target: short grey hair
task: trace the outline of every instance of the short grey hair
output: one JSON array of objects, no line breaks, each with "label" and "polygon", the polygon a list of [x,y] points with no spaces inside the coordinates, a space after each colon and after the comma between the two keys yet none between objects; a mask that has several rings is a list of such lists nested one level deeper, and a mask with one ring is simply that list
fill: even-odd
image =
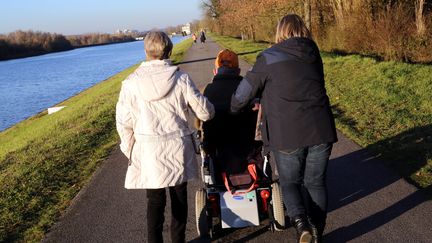
[{"label": "short grey hair", "polygon": [[171,54],[173,47],[172,41],[170,39],[167,34],[161,31],[152,31],[147,33],[145,38],[144,41],[144,46],[147,58],[147,59],[154,60],[159,60],[168,59]]}]

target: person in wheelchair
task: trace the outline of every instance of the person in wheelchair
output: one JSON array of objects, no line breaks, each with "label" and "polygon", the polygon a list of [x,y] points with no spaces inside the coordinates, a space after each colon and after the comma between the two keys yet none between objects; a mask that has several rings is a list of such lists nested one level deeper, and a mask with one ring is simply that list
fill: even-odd
[{"label": "person in wheelchair", "polygon": [[252,107],[248,107],[238,114],[234,115],[230,113],[230,106],[231,98],[235,91],[241,80],[238,55],[230,50],[226,49],[219,52],[216,59],[213,80],[205,88],[203,93],[207,98],[215,107],[215,115],[213,119],[205,122],[202,124],[204,152],[212,158],[215,172],[216,185],[222,183],[221,171],[230,174],[241,174],[247,169],[248,159],[260,146],[260,142],[255,141],[255,133],[257,116],[257,112],[252,111]]},{"label": "person in wheelchair", "polygon": [[268,157],[262,157],[262,141],[254,141],[257,126],[258,106],[254,101],[239,112],[234,114],[230,112],[231,98],[242,79],[240,75],[238,55],[229,50],[222,50],[217,56],[215,63],[214,76],[212,82],[205,87],[203,93],[214,106],[216,114],[212,120],[206,121],[202,124],[202,144],[201,148],[203,188],[196,191],[195,199],[197,231],[200,236],[208,235],[213,236],[225,228],[238,228],[261,225],[266,218],[271,230],[283,230],[285,226],[285,218],[281,192],[278,182],[271,179],[271,167],[268,163]]}]

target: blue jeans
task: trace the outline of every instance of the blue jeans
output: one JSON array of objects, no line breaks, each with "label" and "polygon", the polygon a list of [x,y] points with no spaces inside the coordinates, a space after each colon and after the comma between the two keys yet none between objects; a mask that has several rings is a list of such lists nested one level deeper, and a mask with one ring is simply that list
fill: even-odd
[{"label": "blue jeans", "polygon": [[324,228],[327,211],[327,201],[326,172],[328,163],[332,148],[332,143],[327,143],[293,150],[276,150],[272,151],[277,165],[279,175],[279,179],[283,195],[283,200],[287,209],[287,213],[290,218],[299,215],[309,215],[319,226]]}]

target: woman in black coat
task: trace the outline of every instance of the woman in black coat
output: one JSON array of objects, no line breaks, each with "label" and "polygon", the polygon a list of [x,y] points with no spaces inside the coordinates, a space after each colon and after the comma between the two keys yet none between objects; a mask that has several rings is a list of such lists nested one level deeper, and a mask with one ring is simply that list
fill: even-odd
[{"label": "woman in black coat", "polygon": [[200,34],[200,39],[201,43],[205,43],[206,39],[206,36],[203,29]]},{"label": "woman in black coat", "polygon": [[281,19],[277,27],[276,38],[276,44],[265,50],[258,56],[255,64],[239,85],[231,102],[231,112],[237,112],[255,97],[260,97],[263,110],[263,139],[267,151],[271,151],[277,164],[284,202],[287,209],[287,213],[298,233],[299,242],[320,242],[325,225],[327,210],[326,170],[333,143],[337,141],[335,125],[324,83],[323,63],[318,49],[302,19],[296,15],[287,15]]}]

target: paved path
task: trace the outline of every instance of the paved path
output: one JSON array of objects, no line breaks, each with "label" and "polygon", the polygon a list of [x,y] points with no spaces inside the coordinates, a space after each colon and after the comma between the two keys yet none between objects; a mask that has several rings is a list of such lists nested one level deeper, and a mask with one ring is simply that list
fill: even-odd
[{"label": "paved path", "polygon": [[[325,242],[432,242],[432,202],[418,190],[388,170],[358,146],[339,133],[339,142],[335,144],[328,170],[328,178],[330,209],[328,217],[328,225],[325,232]],[[146,198],[144,190],[125,190],[123,186],[127,163],[125,158],[117,147],[96,173],[88,186],[82,190],[74,200],[72,205],[58,223],[51,230],[43,242],[146,242]],[[210,40],[205,45],[195,44],[186,55],[184,64],[180,65],[182,69],[190,74],[198,87],[203,87],[211,78],[215,57],[220,47]],[[294,231],[291,227],[282,232],[270,233],[265,226],[226,231],[216,242],[294,242]],[[187,229],[187,241],[192,242],[206,242],[198,238],[195,229],[194,197],[195,191],[201,186],[198,181],[189,185],[189,221]],[[164,236],[167,242],[169,238],[168,232],[170,219],[167,212]],[[251,67],[244,62],[241,62],[242,74]]]}]

